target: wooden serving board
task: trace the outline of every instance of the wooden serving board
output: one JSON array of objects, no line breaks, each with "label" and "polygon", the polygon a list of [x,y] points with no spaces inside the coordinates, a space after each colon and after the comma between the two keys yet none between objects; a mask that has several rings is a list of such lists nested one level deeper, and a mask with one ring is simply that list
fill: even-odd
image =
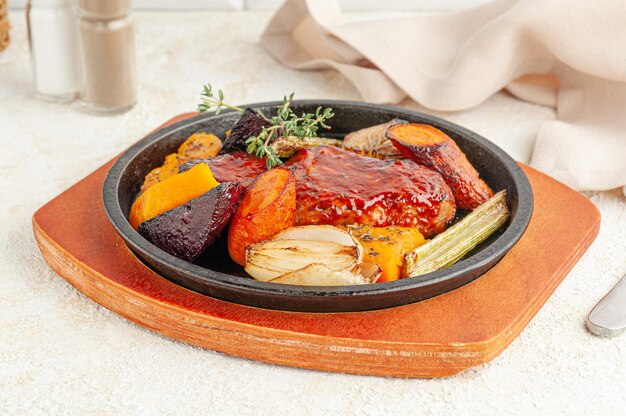
[{"label": "wooden serving board", "polygon": [[233,355],[266,362],[312,369],[370,375],[406,377],[444,377],[489,361],[502,352],[519,334],[541,307],[595,238],[599,230],[600,216],[594,205],[580,194],[528,166],[522,166],[529,177],[535,196],[535,209],[529,228],[516,246],[493,268],[477,280],[452,292],[418,303],[377,311],[326,314],[283,312],[238,305],[201,295],[178,286],[157,274],[137,260],[111,226],[104,211],[101,196],[102,184],[112,160],[39,209],[32,218],[35,236],[44,258],[53,270],[94,301],[140,325],[181,341]]}]

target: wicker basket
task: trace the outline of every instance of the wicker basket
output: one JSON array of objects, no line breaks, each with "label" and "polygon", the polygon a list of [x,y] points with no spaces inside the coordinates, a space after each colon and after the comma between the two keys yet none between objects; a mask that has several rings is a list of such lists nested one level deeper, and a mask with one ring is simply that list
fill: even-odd
[{"label": "wicker basket", "polygon": [[8,46],[9,40],[9,28],[8,13],[8,9],[7,0],[0,0],[0,51],[2,51]]}]

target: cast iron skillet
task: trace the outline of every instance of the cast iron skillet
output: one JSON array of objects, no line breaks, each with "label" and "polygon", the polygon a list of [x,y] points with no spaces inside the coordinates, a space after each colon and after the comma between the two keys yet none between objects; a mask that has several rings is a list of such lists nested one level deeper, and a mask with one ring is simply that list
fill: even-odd
[{"label": "cast iron skillet", "polygon": [[[193,264],[181,260],[161,250],[140,236],[130,225],[127,219],[130,208],[146,174],[153,168],[162,164],[165,156],[175,151],[186,138],[197,132],[210,132],[222,137],[238,118],[238,114],[233,112],[199,115],[154,132],[128,149],[113,165],[106,178],[103,190],[104,207],[113,226],[136,255],[161,275],[177,284],[203,294],[236,303],[264,308],[294,311],[325,312],[363,311],[390,307],[416,302],[451,291],[476,279],[497,263],[520,238],[528,225],[533,209],[533,195],[527,178],[515,161],[497,146],[475,133],[437,117],[394,107],[347,101],[317,101],[307,100],[294,102],[293,107],[296,112],[313,112],[317,106],[332,107],[336,116],[331,120],[332,136],[341,138],[349,132],[398,118],[433,125],[453,138],[494,191],[507,189],[511,218],[499,231],[453,266],[421,276],[397,281],[358,286],[330,287],[311,287],[275,284],[257,281],[246,276],[242,268],[231,261],[222,239]],[[269,115],[279,102],[251,105]]]}]

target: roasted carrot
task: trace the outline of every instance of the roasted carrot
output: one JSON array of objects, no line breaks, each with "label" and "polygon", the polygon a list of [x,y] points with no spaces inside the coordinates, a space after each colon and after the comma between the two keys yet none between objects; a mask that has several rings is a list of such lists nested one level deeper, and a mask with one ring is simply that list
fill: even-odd
[{"label": "roasted carrot", "polygon": [[451,189],[456,201],[457,207],[464,210],[473,210],[493,196],[493,192],[487,184],[480,178],[478,173],[455,142],[446,134],[433,126],[413,123],[406,124],[395,124],[388,128],[386,135],[405,158],[412,160],[441,174],[445,181]]},{"label": "roasted carrot", "polygon": [[227,241],[229,254],[234,261],[241,265],[245,265],[245,251],[247,246],[267,239],[282,230],[295,225],[296,197],[296,189],[294,175],[288,168],[274,168],[260,175],[248,188],[237,208],[231,220]]}]

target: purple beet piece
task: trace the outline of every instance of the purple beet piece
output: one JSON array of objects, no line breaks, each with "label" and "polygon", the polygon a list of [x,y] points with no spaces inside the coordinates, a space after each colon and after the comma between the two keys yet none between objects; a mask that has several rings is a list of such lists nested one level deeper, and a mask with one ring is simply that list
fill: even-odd
[{"label": "purple beet piece", "polygon": [[158,247],[172,255],[186,261],[192,262],[207,249],[212,245],[229,222],[244,191],[243,187],[237,182],[225,182],[184,204],[161,214],[154,218],[140,224],[138,230],[141,235]]},{"label": "purple beet piece", "polygon": [[250,136],[255,136],[261,133],[263,127],[269,127],[270,123],[264,118],[251,108],[246,108],[243,114],[231,130],[230,134],[223,142],[220,154],[230,153],[235,151],[242,150],[244,151],[248,148],[245,142]]}]

